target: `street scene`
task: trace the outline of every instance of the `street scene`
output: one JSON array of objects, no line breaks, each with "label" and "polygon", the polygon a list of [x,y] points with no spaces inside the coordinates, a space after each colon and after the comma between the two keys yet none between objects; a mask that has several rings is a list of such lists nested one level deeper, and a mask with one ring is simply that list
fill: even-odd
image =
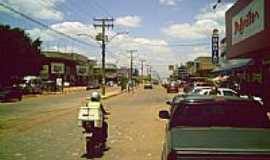
[{"label": "street scene", "polygon": [[[5,109],[1,106],[1,122],[1,159],[15,159],[83,159],[84,150],[84,138],[77,120],[78,110],[84,97],[91,93],[88,92],[78,93],[71,93],[67,95],[59,95],[31,98],[17,104],[5,104]],[[164,122],[158,118],[158,111],[163,108],[168,108],[164,102],[168,97],[162,87],[158,87],[153,90],[145,90],[138,88],[135,93],[126,94],[122,94],[110,99],[104,100],[104,104],[107,110],[111,112],[108,122],[110,135],[108,141],[109,150],[104,153],[103,159],[156,159],[160,158],[161,147],[164,134]],[[17,112],[16,116],[13,112]]]},{"label": "street scene", "polygon": [[132,1],[118,0],[0,0],[0,160],[83,160],[87,159],[104,160],[180,160],[187,159],[270,160],[270,54],[270,2],[266,0],[145,0]]}]

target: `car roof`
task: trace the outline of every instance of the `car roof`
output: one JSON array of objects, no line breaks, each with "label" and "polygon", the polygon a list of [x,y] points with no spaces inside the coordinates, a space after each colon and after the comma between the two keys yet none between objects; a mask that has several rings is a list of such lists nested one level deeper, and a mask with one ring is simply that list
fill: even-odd
[{"label": "car roof", "polygon": [[183,101],[180,102],[182,103],[189,104],[206,103],[214,103],[221,102],[225,103],[236,102],[242,103],[240,102],[252,102],[252,100],[246,99],[240,97],[232,96],[224,96],[208,95],[189,95],[184,97]]}]

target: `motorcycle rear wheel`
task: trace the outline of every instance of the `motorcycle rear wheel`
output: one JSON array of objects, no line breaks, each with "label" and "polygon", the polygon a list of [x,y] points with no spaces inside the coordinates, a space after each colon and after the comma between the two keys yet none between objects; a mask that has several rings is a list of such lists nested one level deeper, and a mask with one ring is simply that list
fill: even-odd
[{"label": "motorcycle rear wheel", "polygon": [[86,139],[86,153],[88,157],[90,157],[94,156],[95,152],[95,147],[93,146],[95,146],[92,140],[87,138]]}]

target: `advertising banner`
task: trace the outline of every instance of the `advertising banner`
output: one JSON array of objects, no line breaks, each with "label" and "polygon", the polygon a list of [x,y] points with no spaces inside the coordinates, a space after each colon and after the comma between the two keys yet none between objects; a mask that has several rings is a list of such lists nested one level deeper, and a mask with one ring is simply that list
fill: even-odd
[{"label": "advertising banner", "polygon": [[51,73],[54,74],[64,74],[65,72],[65,64],[63,63],[51,63]]},{"label": "advertising banner", "polygon": [[87,76],[89,72],[89,67],[87,66],[77,65],[76,67],[77,75],[80,76]]},{"label": "advertising banner", "polygon": [[254,35],[259,32],[263,31],[265,27],[265,17],[264,0],[253,0],[252,2],[241,11],[232,18],[232,45],[233,45],[242,41]]},{"label": "advertising banner", "polygon": [[214,64],[218,64],[219,62],[219,37],[218,30],[216,29],[214,29],[212,37],[212,63]]}]

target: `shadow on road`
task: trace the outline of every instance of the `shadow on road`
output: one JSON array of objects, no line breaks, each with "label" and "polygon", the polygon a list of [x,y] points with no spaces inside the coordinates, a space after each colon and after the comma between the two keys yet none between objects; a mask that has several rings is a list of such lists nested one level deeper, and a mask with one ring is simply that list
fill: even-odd
[{"label": "shadow on road", "polygon": [[112,148],[110,147],[106,147],[103,151],[103,153],[99,154],[90,155],[85,153],[80,157],[83,158],[90,159],[97,158],[102,158],[104,154],[104,152],[108,151]]}]

